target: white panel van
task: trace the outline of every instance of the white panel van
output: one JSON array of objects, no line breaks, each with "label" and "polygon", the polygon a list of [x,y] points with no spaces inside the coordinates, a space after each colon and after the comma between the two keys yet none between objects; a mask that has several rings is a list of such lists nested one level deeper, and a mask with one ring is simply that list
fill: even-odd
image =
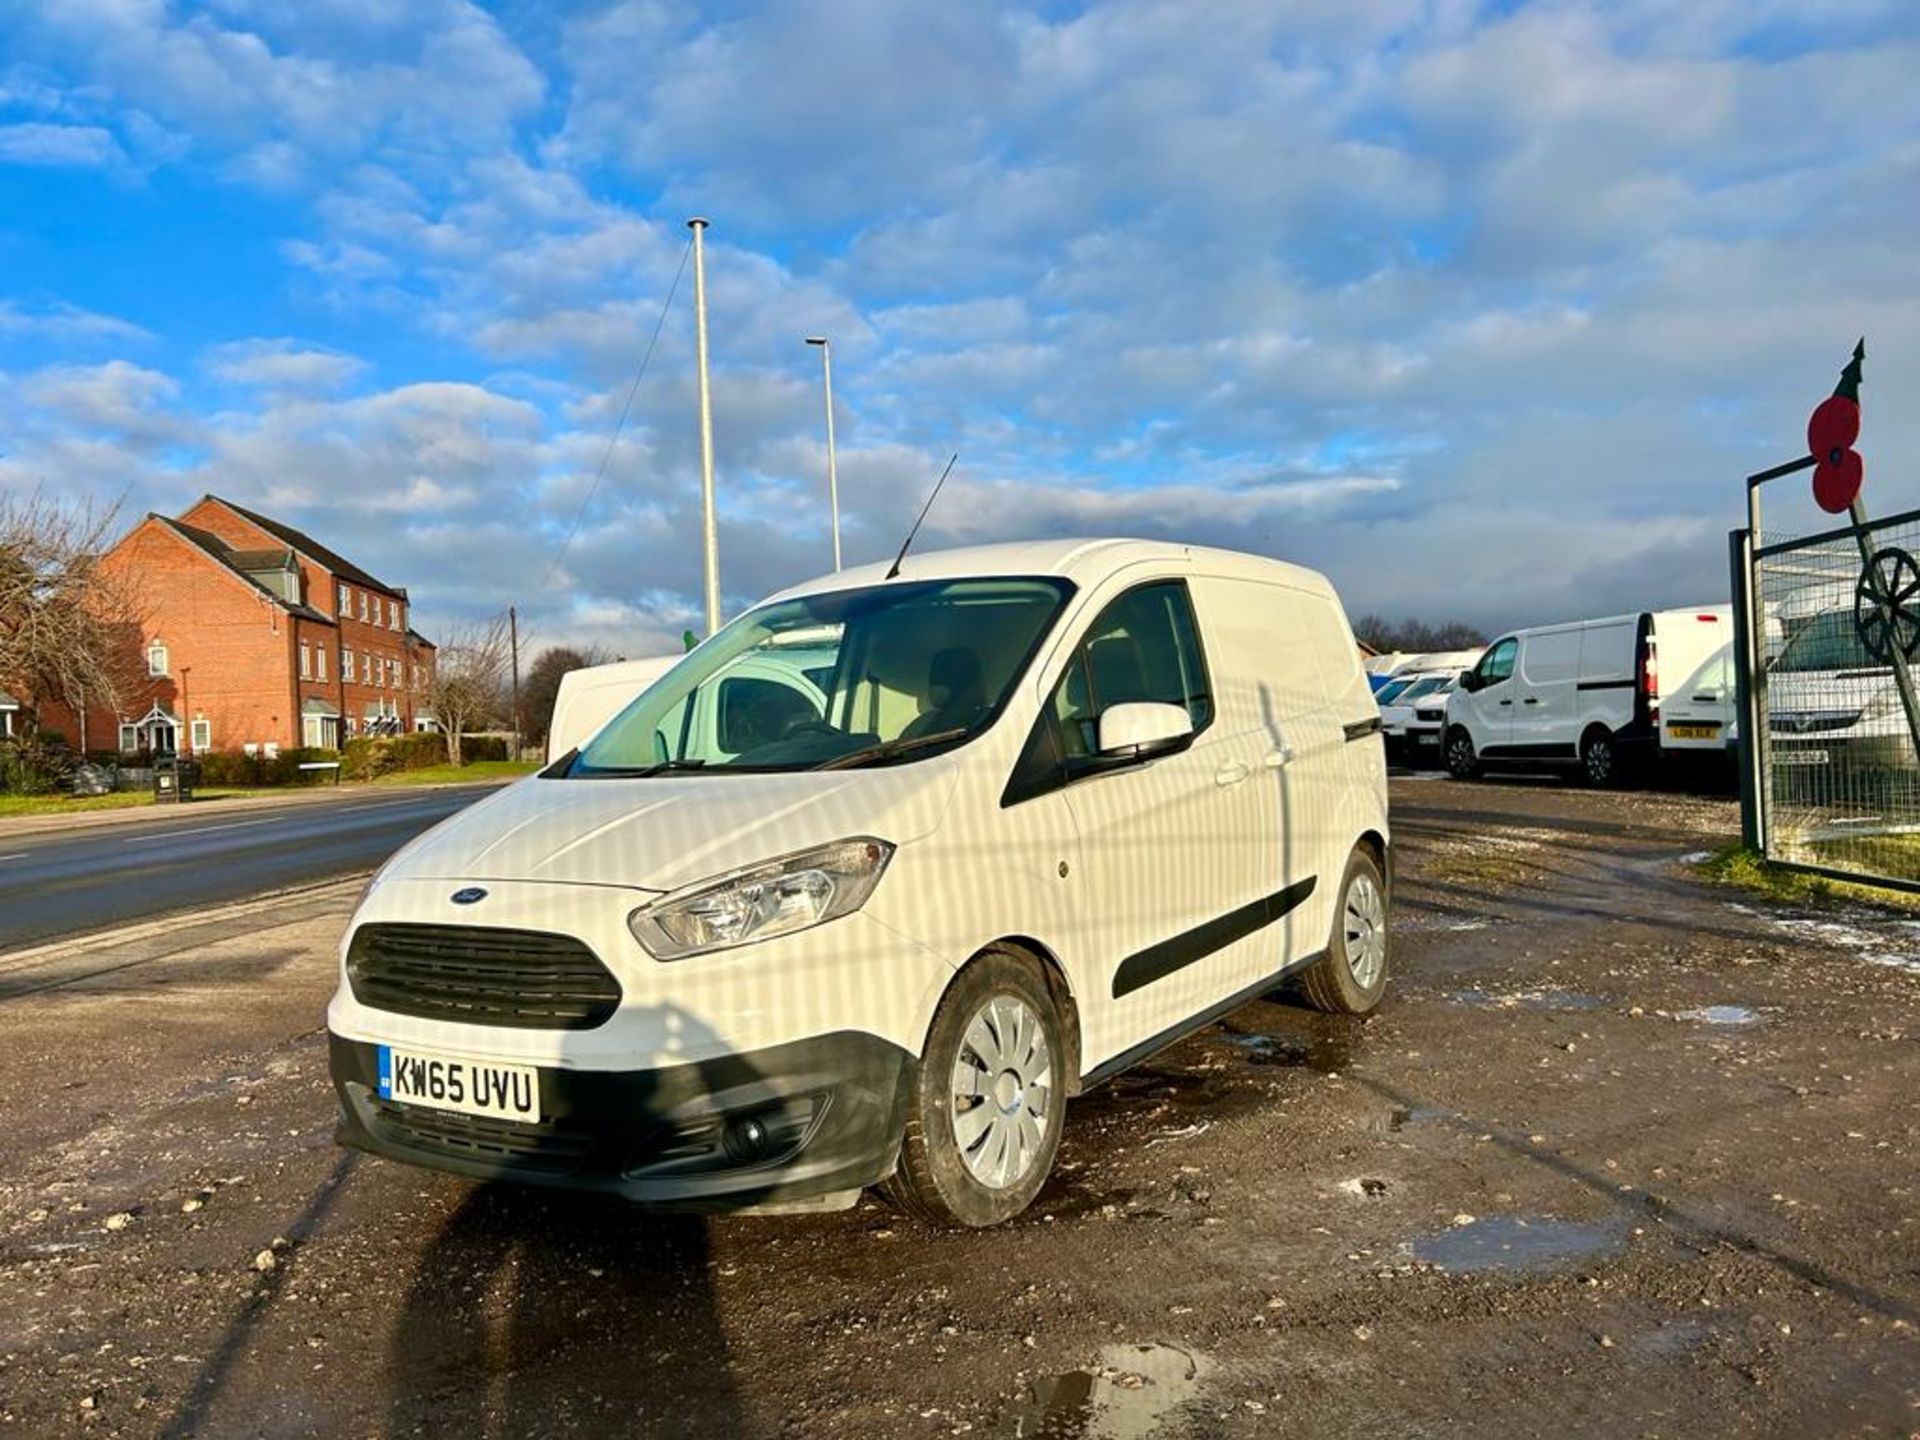
[{"label": "white panel van", "polygon": [[[1293,977],[1311,1005],[1356,1014],[1379,1003],[1388,975],[1389,830],[1380,723],[1339,598],[1319,574],[1247,555],[1139,541],[1071,541],[958,550],[838,574],[773,596],[696,648],[575,751],[416,839],[378,872],[348,926],[327,1027],[343,1144],[463,1175],[593,1189],[668,1208],[832,1208],[881,1183],[909,1211],[941,1223],[989,1225],[1020,1212],[1045,1182],[1070,1097]],[[689,724],[731,680],[770,665],[796,672],[777,723]]]},{"label": "white panel van", "polygon": [[[1660,712],[1668,695],[1698,695],[1714,656],[1731,645],[1731,608],[1722,606],[1635,614],[1517,631],[1496,640],[1462,677],[1447,702],[1444,748],[1448,770],[1457,778],[1470,778],[1489,765],[1501,768],[1569,767],[1594,786],[1615,783],[1628,762],[1654,759],[1665,742]],[[1692,722],[1673,737],[1691,741],[1710,728],[1718,737],[1726,720],[1710,718]]]}]

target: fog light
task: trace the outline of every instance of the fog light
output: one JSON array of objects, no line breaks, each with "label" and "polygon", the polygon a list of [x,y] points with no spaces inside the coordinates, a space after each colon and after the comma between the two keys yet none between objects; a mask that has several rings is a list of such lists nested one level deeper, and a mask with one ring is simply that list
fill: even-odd
[{"label": "fog light", "polygon": [[766,1124],[756,1115],[732,1121],[726,1128],[725,1143],[728,1154],[738,1161],[752,1162],[764,1159],[770,1153],[772,1137]]}]

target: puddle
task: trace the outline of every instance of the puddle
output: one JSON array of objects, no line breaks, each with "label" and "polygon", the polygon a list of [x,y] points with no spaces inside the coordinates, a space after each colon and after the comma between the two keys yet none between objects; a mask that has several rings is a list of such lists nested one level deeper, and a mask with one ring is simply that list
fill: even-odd
[{"label": "puddle", "polygon": [[1620,1234],[1606,1227],[1542,1217],[1498,1215],[1480,1218],[1416,1240],[1411,1246],[1414,1258],[1454,1273],[1503,1272],[1519,1273],[1551,1270],[1578,1260],[1610,1252],[1620,1245]]},{"label": "puddle", "polygon": [[1722,1004],[1675,1012],[1675,1018],[1713,1025],[1730,1026],[1742,1026],[1757,1023],[1759,1018],[1755,1012],[1744,1006]]},{"label": "puddle", "polygon": [[1033,1382],[1028,1400],[995,1433],[1011,1437],[1046,1437],[1050,1440],[1145,1440],[1157,1434],[1175,1410],[1198,1394],[1202,1377],[1212,1366],[1203,1356],[1167,1344],[1109,1346],[1101,1352],[1099,1365]]},{"label": "puddle", "polygon": [[1445,997],[1454,1003],[1485,1009],[1503,1009],[1520,1008],[1563,1011],[1586,1011],[1600,1008],[1607,1002],[1593,995],[1553,988],[1497,993],[1471,988],[1450,993]]},{"label": "puddle", "polygon": [[1307,1068],[1323,1074],[1346,1071],[1356,1058],[1359,1050],[1357,1027],[1329,1028],[1312,1036],[1277,1036],[1261,1032],[1226,1030],[1221,1032],[1228,1043],[1244,1052],[1252,1063]]},{"label": "puddle", "polygon": [[1412,1124],[1418,1124],[1446,1118],[1452,1113],[1440,1107],[1397,1107],[1390,1114],[1388,1120],[1388,1130],[1397,1132]]}]

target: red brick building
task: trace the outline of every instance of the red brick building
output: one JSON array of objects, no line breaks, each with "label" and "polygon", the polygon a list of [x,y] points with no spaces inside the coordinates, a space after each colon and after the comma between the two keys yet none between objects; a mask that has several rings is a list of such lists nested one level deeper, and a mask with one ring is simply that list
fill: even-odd
[{"label": "red brick building", "polygon": [[378,579],[297,529],[209,494],[175,519],[151,513],[115,545],[103,562],[124,569],[140,599],[144,685],[118,715],[93,707],[84,719],[47,706],[39,719],[86,749],[136,754],[301,746],[336,748],[348,736],[435,728],[423,700],[434,662],[434,645],[411,629],[407,591]]}]

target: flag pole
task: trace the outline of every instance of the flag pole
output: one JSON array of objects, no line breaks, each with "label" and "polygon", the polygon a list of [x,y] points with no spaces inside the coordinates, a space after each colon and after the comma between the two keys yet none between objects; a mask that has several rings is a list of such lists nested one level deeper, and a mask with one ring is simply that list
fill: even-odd
[{"label": "flag pole", "polygon": [[709,222],[697,216],[686,222],[693,235],[694,298],[696,330],[696,355],[702,492],[704,585],[706,632],[711,635],[721,627],[709,369],[709,358],[704,263],[703,234]]}]

